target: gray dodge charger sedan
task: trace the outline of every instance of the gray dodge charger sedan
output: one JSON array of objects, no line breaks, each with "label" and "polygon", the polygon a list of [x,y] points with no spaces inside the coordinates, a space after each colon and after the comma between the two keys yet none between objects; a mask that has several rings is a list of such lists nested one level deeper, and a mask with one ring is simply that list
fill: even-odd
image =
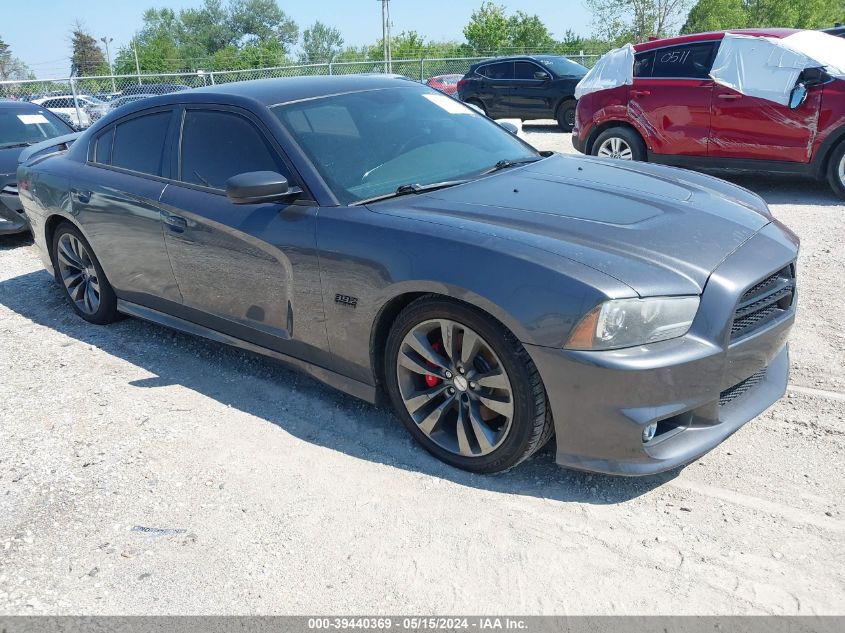
[{"label": "gray dodge charger sedan", "polygon": [[350,76],[244,82],[155,97],[125,106],[93,124],[68,150],[25,155],[18,172],[20,194],[43,259],[79,317],[101,325],[128,314],[282,360],[339,389],[371,402],[387,397],[412,435],[438,459],[476,473],[500,471],[517,465],[555,436],[558,463],[571,468],[639,476],[677,467],[707,452],[783,395],[788,375],[787,337],[795,316],[797,238],[771,215],[760,197],[720,180],[669,167],[539,153],[488,118],[431,89],[394,76]]}]

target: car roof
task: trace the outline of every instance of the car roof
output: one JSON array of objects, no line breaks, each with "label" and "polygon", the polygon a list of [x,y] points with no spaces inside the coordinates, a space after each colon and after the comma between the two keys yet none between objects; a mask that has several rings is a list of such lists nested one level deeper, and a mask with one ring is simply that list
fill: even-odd
[{"label": "car roof", "polygon": [[[374,74],[370,75],[313,76],[249,80],[226,83],[183,91],[148,97],[121,106],[121,117],[143,110],[155,107],[179,104],[204,103],[213,103],[235,105],[260,105],[271,106],[329,96],[401,86],[422,86],[400,75]],[[110,115],[97,122],[112,121]]]},{"label": "car roof", "polygon": [[551,53],[546,54],[520,55],[492,58],[473,64],[473,67],[494,63],[516,61],[526,60],[535,61],[540,61],[552,57],[558,57],[568,59],[564,56]]},{"label": "car roof", "polygon": [[647,42],[640,43],[635,45],[636,51],[645,51],[663,47],[705,41],[721,40],[727,32],[743,35],[759,37],[770,37],[780,39],[801,31],[798,29],[774,28],[760,29],[741,29],[700,33],[669,38],[652,40]]},{"label": "car roof", "polygon": [[32,102],[0,99],[0,109],[13,110],[43,110],[42,106],[39,105]]}]

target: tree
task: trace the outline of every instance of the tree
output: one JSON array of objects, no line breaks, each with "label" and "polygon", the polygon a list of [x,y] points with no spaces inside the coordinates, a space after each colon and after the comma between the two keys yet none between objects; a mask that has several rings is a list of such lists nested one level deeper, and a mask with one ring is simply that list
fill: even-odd
[{"label": "tree", "polygon": [[14,57],[9,46],[0,37],[0,81],[15,80],[26,79],[29,73],[28,67],[19,59]]},{"label": "tree", "polygon": [[276,40],[286,52],[297,43],[299,36],[299,26],[281,10],[275,0],[234,0],[229,7],[229,17],[230,27],[237,41],[234,43],[242,45]]},{"label": "tree", "polygon": [[746,28],[748,17],[743,0],[700,0],[691,9],[686,22],[680,31],[684,34],[741,28]]},{"label": "tree", "polygon": [[108,74],[108,65],[96,39],[87,31],[78,20],[74,26],[71,35],[71,43],[72,47],[71,64],[78,74],[83,76]]},{"label": "tree", "polygon": [[509,46],[514,49],[518,49],[528,52],[547,50],[551,50],[556,43],[547,27],[537,15],[529,15],[520,10],[508,19],[508,34]]},{"label": "tree", "polygon": [[679,22],[683,19],[693,0],[586,0],[586,4],[593,14],[593,24],[597,35],[613,43],[620,44],[630,41],[639,42],[644,41],[651,37],[665,37],[674,33]]},{"label": "tree", "polygon": [[782,27],[808,29],[815,29],[831,25],[845,17],[845,3],[828,0],[802,0],[798,3],[794,0],[699,0],[691,10],[682,32],[690,33],[748,27]]},{"label": "tree", "polygon": [[508,46],[510,37],[509,24],[505,11],[505,7],[498,5],[491,1],[484,1],[480,8],[472,13],[470,20],[463,30],[464,35],[469,45],[479,53],[494,53],[502,50]]},{"label": "tree", "polygon": [[341,52],[344,41],[339,30],[328,26],[317,20],[313,25],[303,31],[302,38],[302,52],[299,59],[303,63],[318,63],[331,61]]}]

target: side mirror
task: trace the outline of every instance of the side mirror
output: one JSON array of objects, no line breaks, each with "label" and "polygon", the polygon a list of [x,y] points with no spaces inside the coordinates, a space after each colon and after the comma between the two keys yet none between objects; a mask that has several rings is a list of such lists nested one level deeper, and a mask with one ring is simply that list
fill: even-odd
[{"label": "side mirror", "polygon": [[789,107],[793,110],[798,108],[806,101],[808,93],[807,87],[805,83],[798,83],[793,89],[790,96]]},{"label": "side mirror", "polygon": [[534,79],[537,80],[546,81],[550,79],[550,75],[547,73],[543,71],[538,71],[534,73]]},{"label": "side mirror", "polygon": [[278,201],[301,192],[299,188],[291,188],[286,178],[279,173],[268,171],[258,171],[239,174],[228,179],[226,183],[226,195],[234,204],[253,204]]},{"label": "side mirror", "polygon": [[500,126],[512,135],[517,136],[520,129],[514,124],[508,121],[496,121]]}]

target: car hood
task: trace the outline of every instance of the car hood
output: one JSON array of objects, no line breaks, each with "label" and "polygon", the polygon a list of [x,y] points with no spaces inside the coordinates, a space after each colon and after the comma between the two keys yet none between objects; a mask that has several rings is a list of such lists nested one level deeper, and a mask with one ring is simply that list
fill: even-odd
[{"label": "car hood", "polygon": [[731,253],[773,220],[764,202],[756,194],[718,179],[681,169],[639,163],[555,155],[524,167],[512,168],[466,184],[412,197],[404,197],[369,206],[374,211],[450,225],[459,229],[519,241],[584,264],[617,279],[642,296],[700,293],[713,270]]}]

